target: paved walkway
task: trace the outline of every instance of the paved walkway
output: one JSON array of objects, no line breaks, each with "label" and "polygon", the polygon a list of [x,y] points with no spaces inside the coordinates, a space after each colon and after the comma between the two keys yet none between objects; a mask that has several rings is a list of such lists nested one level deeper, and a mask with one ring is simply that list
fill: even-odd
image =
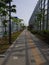
[{"label": "paved walkway", "polygon": [[[20,34],[20,36],[17,38],[17,40],[13,43],[13,45],[8,49],[8,51],[6,52],[7,55],[4,58],[0,58],[1,61],[2,61],[2,64],[1,64],[1,62],[0,62],[0,65],[49,65],[49,46],[45,43],[43,42],[30,33],[29,31],[25,30]],[[1,60],[2,59],[2,60]],[[3,60],[3,61],[2,61]]]}]

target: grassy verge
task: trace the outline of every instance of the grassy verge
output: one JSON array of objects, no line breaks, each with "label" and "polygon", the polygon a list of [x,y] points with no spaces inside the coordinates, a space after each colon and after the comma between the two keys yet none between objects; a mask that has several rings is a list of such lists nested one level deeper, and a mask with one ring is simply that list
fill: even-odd
[{"label": "grassy verge", "polygon": [[[1,38],[0,39],[0,54],[2,54],[8,49],[11,44],[8,43],[8,36]],[[20,32],[16,32],[12,33],[11,37],[12,39],[12,44],[20,34],[22,31],[18,31]]]},{"label": "grassy verge", "polygon": [[36,35],[36,37],[40,38],[42,40],[48,44],[49,44],[49,31],[47,30],[40,31],[30,30],[31,33],[35,35]]}]

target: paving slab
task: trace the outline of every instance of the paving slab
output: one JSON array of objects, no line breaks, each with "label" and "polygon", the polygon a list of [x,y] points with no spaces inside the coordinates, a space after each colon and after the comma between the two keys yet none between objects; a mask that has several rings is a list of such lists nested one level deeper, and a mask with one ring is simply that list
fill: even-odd
[{"label": "paving slab", "polygon": [[[38,39],[35,35],[32,34],[28,30],[24,30],[16,40],[16,41],[11,45],[11,47],[8,49],[6,57],[4,59],[0,58],[1,61],[0,61],[0,65],[49,65],[49,48],[48,45],[41,41],[40,39]],[[2,61],[2,62],[1,62]],[[2,63],[2,64],[1,64]]]}]

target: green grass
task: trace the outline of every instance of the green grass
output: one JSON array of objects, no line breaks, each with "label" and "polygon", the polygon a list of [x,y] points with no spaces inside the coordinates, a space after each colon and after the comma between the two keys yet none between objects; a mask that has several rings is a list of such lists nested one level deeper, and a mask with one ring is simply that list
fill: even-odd
[{"label": "green grass", "polygon": [[49,44],[49,30],[37,31],[33,30],[29,30],[31,33],[35,35],[42,40],[48,44]]},{"label": "green grass", "polygon": [[[11,44],[8,43],[9,39],[8,41],[8,36],[1,38],[0,39],[0,54],[1,54],[5,53],[7,49],[8,49]],[[13,33],[12,33],[11,37],[12,43],[15,41],[22,31],[17,32]]]},{"label": "green grass", "polygon": [[15,41],[15,40],[19,35],[22,31],[17,32],[13,33],[12,38],[12,42]]}]

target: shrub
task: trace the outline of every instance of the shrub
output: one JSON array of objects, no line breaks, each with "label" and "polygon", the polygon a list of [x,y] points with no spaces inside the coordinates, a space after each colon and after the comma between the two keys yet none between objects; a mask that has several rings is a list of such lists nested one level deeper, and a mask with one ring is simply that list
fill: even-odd
[{"label": "shrub", "polygon": [[32,32],[30,33],[37,34],[37,36],[42,37],[40,38],[47,42],[49,43],[49,30],[45,30],[41,31],[29,30]]},{"label": "shrub", "polygon": [[37,34],[37,31],[33,30],[31,30],[31,33],[36,34]]}]

